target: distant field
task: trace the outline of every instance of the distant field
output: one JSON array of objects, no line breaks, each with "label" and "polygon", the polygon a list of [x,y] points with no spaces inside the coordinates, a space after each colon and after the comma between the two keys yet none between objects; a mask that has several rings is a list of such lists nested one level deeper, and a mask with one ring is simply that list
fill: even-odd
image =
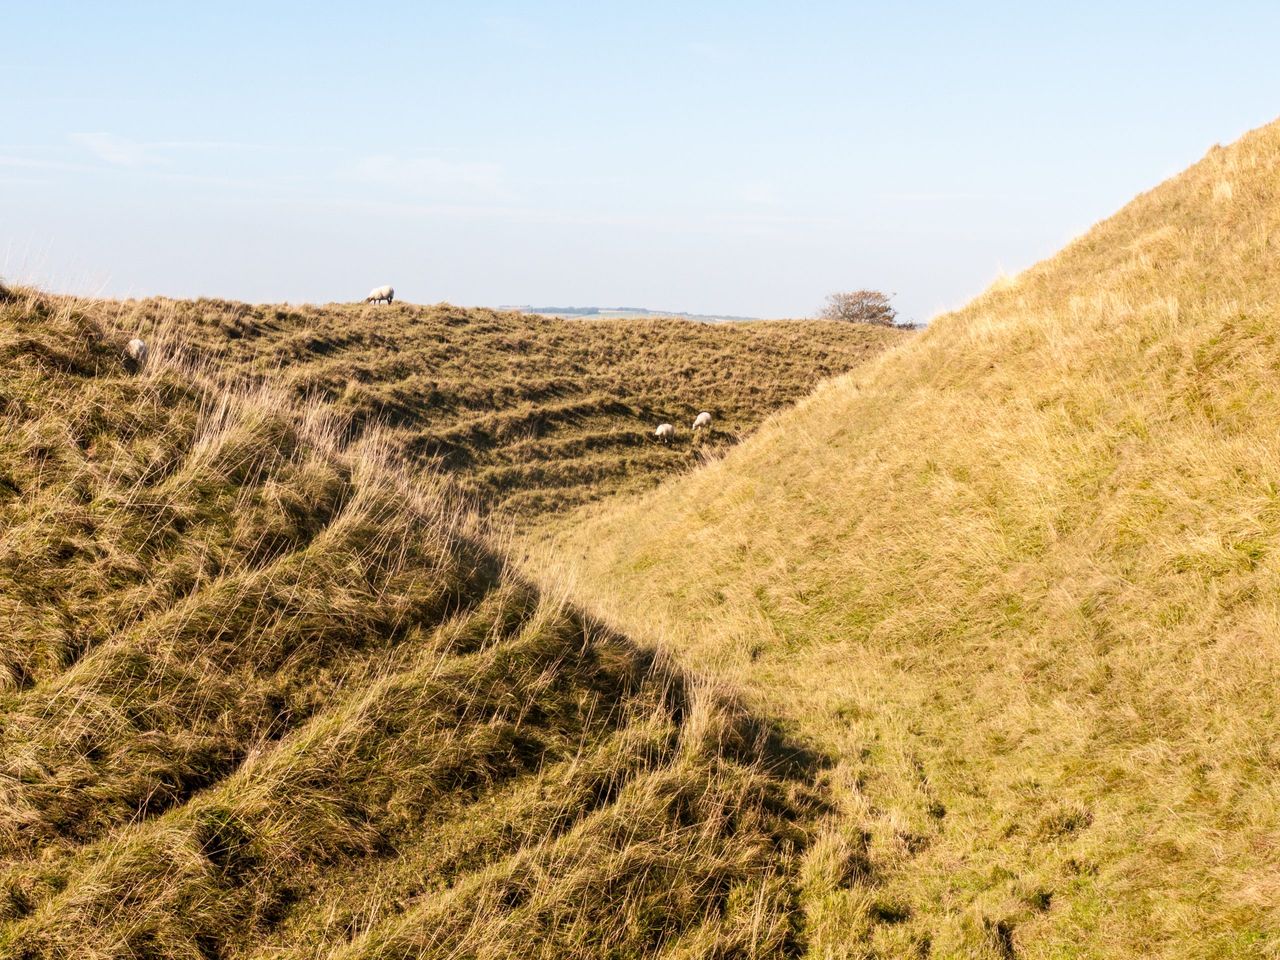
[{"label": "distant field", "polygon": [[758,318],[741,316],[712,314],[696,314],[678,311],[665,311],[646,308],[628,307],[607,308],[597,307],[549,307],[514,306],[498,308],[502,310],[512,310],[545,317],[592,319],[651,319],[655,318],[692,320],[698,322],[715,323],[758,320]]},{"label": "distant field", "polygon": [[[151,300],[102,306],[120,328],[174,340],[235,375],[265,375],[297,396],[328,401],[358,426],[379,422],[410,460],[444,467],[474,502],[522,524],[549,518],[585,502],[618,492],[642,490],[727,448],[760,424],[766,416],[807,394],[819,380],[854,368],[908,334],[885,328],[807,320],[705,324],[682,319],[562,319],[445,305],[274,307],[211,300],[183,301]],[[714,413],[714,430],[695,441],[688,430],[695,415],[704,409]],[[654,441],[653,430],[665,420],[678,426],[677,442],[668,447]]]}]

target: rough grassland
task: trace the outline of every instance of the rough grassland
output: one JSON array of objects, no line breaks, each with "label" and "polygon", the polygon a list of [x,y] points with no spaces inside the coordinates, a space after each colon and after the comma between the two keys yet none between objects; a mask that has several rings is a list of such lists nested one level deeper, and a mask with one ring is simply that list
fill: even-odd
[{"label": "rough grassland", "polygon": [[[148,337],[176,338],[228,372],[265,377],[302,399],[323,398],[358,427],[379,423],[397,451],[409,460],[448,471],[472,503],[522,526],[545,522],[581,503],[621,491],[638,491],[721,452],[773,412],[805,396],[819,379],[848,371],[906,335],[902,330],[818,321],[784,321],[707,324],[675,319],[568,320],[438,305],[271,307],[212,301],[148,301],[111,305],[118,326]],[[694,417],[703,408],[715,414],[715,430],[695,440],[688,431]],[[656,443],[652,431],[665,420],[679,427],[676,444]]]},{"label": "rough grassland", "polygon": [[774,956],[802,951],[802,857],[819,805],[803,763],[739,708],[511,573],[478,537],[437,480],[396,466],[397,438],[374,432],[354,437],[343,417],[269,387],[230,386],[156,344],[142,372],[127,371],[120,355],[127,333],[103,327],[101,306],[0,287],[0,958],[230,959],[239,958]]},{"label": "rough grassland", "polygon": [[[1047,261],[1007,281],[861,370],[825,386],[717,462],[626,507],[603,505],[549,552],[576,577],[576,596],[615,625],[677,647],[690,662],[714,664],[750,691],[749,700],[840,760],[827,776],[841,809],[810,854],[810,946],[818,957],[1280,957],[1280,295],[1280,125],[1250,134],[1137,200]],[[837,883],[838,863],[853,850],[865,858],[852,883]]]}]

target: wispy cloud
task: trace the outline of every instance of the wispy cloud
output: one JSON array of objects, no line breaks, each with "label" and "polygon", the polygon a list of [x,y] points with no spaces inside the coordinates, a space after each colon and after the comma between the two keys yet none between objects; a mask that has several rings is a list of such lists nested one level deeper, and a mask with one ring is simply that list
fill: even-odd
[{"label": "wispy cloud", "polygon": [[99,161],[116,166],[129,167],[155,166],[170,163],[175,153],[188,154],[263,151],[278,149],[266,145],[220,140],[162,140],[142,141],[107,132],[82,132],[70,134],[70,140],[88,152]]},{"label": "wispy cloud", "polygon": [[614,227],[691,234],[720,235],[725,232],[740,234],[745,230],[766,231],[777,227],[798,225],[810,228],[843,226],[842,221],[831,218],[726,212],[699,215],[594,211],[580,211],[502,203],[433,202],[429,199],[413,200],[382,200],[334,196],[297,198],[297,205],[304,209],[337,210],[379,216],[409,218],[431,218],[570,226],[589,228]]},{"label": "wispy cloud", "polygon": [[1011,197],[985,193],[967,192],[945,192],[890,192],[879,194],[883,199],[895,201],[921,201],[928,202],[962,200],[987,201],[1002,199],[1015,199]]},{"label": "wispy cloud", "polygon": [[751,180],[740,184],[736,191],[738,200],[745,204],[757,207],[779,207],[783,205],[782,195],[776,183],[765,180]]},{"label": "wispy cloud", "polygon": [[496,14],[485,17],[482,22],[484,29],[493,39],[515,47],[532,50],[544,47],[545,43],[533,22],[522,17],[504,14]]},{"label": "wispy cloud", "polygon": [[55,181],[45,178],[14,176],[2,173],[0,173],[0,186],[18,186],[23,187],[48,186]]},{"label": "wispy cloud", "polygon": [[128,167],[137,167],[162,162],[155,145],[143,143],[105,132],[73,133],[70,138],[91,153],[96,158],[109,164]]},{"label": "wispy cloud", "polygon": [[719,43],[703,40],[689,40],[684,43],[685,50],[695,59],[721,63],[729,61],[729,50]]},{"label": "wispy cloud", "polygon": [[509,191],[502,166],[496,163],[446,160],[437,156],[418,156],[404,157],[384,154],[364,157],[357,161],[353,169],[354,179],[387,185],[402,190],[419,194],[434,194],[443,191],[455,192],[461,190],[474,196],[493,198],[508,197]]},{"label": "wispy cloud", "polygon": [[0,154],[0,167],[36,170],[50,170],[76,172],[86,172],[95,168],[90,164],[70,162],[42,156],[21,156]]}]

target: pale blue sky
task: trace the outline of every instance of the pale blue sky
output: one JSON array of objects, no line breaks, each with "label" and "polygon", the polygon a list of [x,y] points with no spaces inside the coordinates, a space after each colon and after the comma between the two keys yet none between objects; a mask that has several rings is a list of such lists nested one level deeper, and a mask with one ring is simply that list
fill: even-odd
[{"label": "pale blue sky", "polygon": [[900,3],[79,3],[0,1],[0,275],[57,289],[117,295],[212,295],[257,301],[354,299],[384,281],[418,302],[632,305],[760,316],[809,315],[829,290],[870,285],[895,292],[904,315],[921,320],[965,301],[1000,273],[1025,267],[1210,148],[1280,115],[1280,3]]}]

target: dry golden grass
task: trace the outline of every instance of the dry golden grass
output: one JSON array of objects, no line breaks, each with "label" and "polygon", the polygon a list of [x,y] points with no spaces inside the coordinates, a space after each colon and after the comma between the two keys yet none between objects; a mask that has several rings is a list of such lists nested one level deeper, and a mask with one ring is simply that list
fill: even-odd
[{"label": "dry golden grass", "polygon": [[1001,284],[916,337],[775,417],[723,459],[624,506],[601,504],[561,539],[532,548],[535,571],[556,564],[578,600],[630,635],[672,646],[685,661],[722,673],[792,733],[838,759],[824,777],[837,807],[805,858],[801,927],[813,957],[1280,957],[1280,755],[1276,693],[1280,679],[1280,124],[1250,134],[1134,202],[1051,259]]},{"label": "dry golden grass", "polygon": [[[325,400],[357,427],[378,424],[405,460],[447,471],[468,500],[520,527],[547,523],[576,505],[621,491],[637,492],[718,454],[756,427],[767,415],[805,396],[819,379],[850,370],[906,335],[903,331],[856,324],[815,321],[762,321],[708,324],[676,319],[569,320],[449,306],[258,306],[214,300],[184,301],[151,300],[108,305],[122,330],[165,330],[227,374],[263,377],[304,401]],[[714,429],[694,438],[688,428],[703,408],[715,414]],[[667,420],[678,426],[677,441],[670,446],[654,441],[654,427]]]},{"label": "dry golden grass", "polygon": [[398,439],[376,431],[355,434],[342,416],[320,403],[302,406],[282,388],[230,381],[179,353],[191,339],[179,323],[152,333],[152,356],[139,374],[126,370],[120,354],[127,334],[109,328],[120,307],[0,289],[0,953],[21,960],[65,958],[498,957],[773,956],[796,951],[797,866],[820,806],[800,757],[720,690],[696,681],[516,576],[487,545],[441,481],[397,462]]}]

